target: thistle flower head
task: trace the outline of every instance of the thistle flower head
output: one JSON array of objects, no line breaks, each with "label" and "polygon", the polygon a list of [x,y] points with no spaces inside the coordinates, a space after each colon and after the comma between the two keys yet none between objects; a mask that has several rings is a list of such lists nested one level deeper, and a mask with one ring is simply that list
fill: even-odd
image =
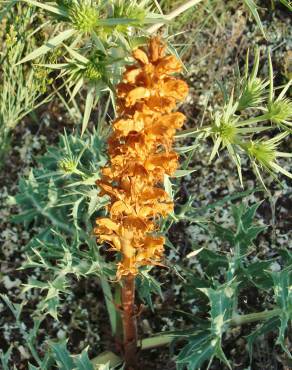
[{"label": "thistle flower head", "polygon": [[272,145],[267,141],[251,141],[246,145],[246,149],[249,155],[265,167],[268,168],[272,162],[276,159],[276,151],[274,145]]},{"label": "thistle flower head", "polygon": [[139,2],[136,0],[129,2],[127,2],[123,0],[116,0],[113,5],[113,17],[116,18],[127,18],[136,20],[135,24],[138,25],[143,25],[144,22],[147,15],[149,0],[145,0],[141,2],[142,1]]},{"label": "thistle flower head", "polygon": [[238,118],[226,116],[225,114],[220,114],[222,113],[218,112],[215,114],[215,118],[214,120],[215,122],[212,127],[212,133],[221,139],[222,142],[224,146],[228,145],[229,143],[231,144],[235,142],[238,135],[238,130],[236,126],[236,124],[238,120]]},{"label": "thistle flower head", "polygon": [[58,162],[58,168],[59,168],[61,172],[68,175],[73,173],[76,171],[78,164],[78,160],[77,162],[76,158],[69,157],[65,157]]},{"label": "thistle flower head", "polygon": [[92,82],[100,80],[104,75],[102,66],[100,64],[92,62],[90,62],[86,67],[84,74],[85,78]]},{"label": "thistle flower head", "polygon": [[274,123],[278,125],[280,125],[285,124],[291,126],[292,124],[290,120],[292,119],[292,101],[288,98],[281,98],[283,99],[278,99],[272,102],[268,105],[268,112],[270,120]]},{"label": "thistle flower head", "polygon": [[250,157],[255,167],[257,173],[260,179],[264,186],[264,184],[258,168],[259,166],[265,169],[272,174],[281,173],[288,177],[292,178],[292,174],[287,171],[283,168],[276,162],[279,157],[291,157],[292,155],[289,153],[284,153],[277,150],[283,139],[290,133],[284,132],[268,140],[263,140],[251,141],[246,144],[242,146],[246,151]]},{"label": "thistle flower head", "polygon": [[233,92],[230,98],[228,104],[224,106],[222,112],[216,112],[214,116],[214,122],[207,133],[213,138],[214,144],[210,157],[211,162],[220,149],[221,146],[227,148],[235,162],[237,161],[233,152],[231,146],[239,141],[239,136],[240,136],[237,124],[239,117],[235,115],[237,109],[238,103],[233,104]]},{"label": "thistle flower head", "polygon": [[239,111],[243,110],[247,108],[251,108],[260,106],[264,99],[263,97],[267,84],[268,83],[259,78],[254,78],[252,79],[248,79],[245,84],[242,92],[239,99],[238,108],[237,108]]},{"label": "thistle flower head", "polygon": [[86,33],[90,33],[94,31],[98,24],[99,12],[97,8],[93,3],[89,1],[85,2],[72,2],[68,7],[68,16],[71,22],[76,29],[82,32]]},{"label": "thistle flower head", "polygon": [[108,207],[108,218],[97,218],[95,232],[100,242],[104,242],[111,246],[112,250],[119,252],[121,259],[118,265],[117,275],[119,279],[124,275],[137,274],[140,266],[158,264],[163,252],[164,238],[158,235],[158,227],[157,220],[161,217],[166,217],[173,209],[173,202],[162,187],[164,176],[173,174],[178,166],[178,155],[172,149],[172,144],[176,130],[182,126],[185,119],[183,113],[173,112],[178,101],[183,101],[188,92],[188,87],[185,82],[172,76],[173,73],[181,71],[182,66],[178,59],[171,55],[165,57],[165,46],[157,37],[150,40],[148,53],[141,49],[136,49],[133,53],[136,64],[128,66],[124,74],[123,82],[119,84],[117,89],[119,118],[113,123],[113,132],[108,141],[110,160],[110,165],[102,170],[102,180],[98,182],[102,193],[110,196],[110,203]]}]

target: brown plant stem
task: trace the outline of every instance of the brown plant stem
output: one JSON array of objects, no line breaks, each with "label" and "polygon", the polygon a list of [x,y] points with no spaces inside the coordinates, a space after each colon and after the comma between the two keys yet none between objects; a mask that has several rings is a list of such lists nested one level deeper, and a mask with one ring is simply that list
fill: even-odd
[{"label": "brown plant stem", "polygon": [[134,370],[137,365],[137,327],[135,307],[135,275],[128,275],[123,277],[122,282],[122,292],[121,296],[122,302],[122,310],[123,332],[123,340],[124,358],[126,365],[126,370]]}]

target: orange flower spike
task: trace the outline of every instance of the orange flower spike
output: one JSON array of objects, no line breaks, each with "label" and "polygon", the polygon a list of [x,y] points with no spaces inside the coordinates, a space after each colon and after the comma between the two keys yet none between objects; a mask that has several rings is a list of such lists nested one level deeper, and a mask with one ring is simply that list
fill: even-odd
[{"label": "orange flower spike", "polygon": [[185,117],[182,113],[174,112],[178,101],[183,101],[188,93],[187,83],[171,75],[182,70],[182,63],[173,55],[165,56],[166,47],[157,36],[150,40],[148,52],[138,48],[132,54],[137,63],[127,67],[123,77],[123,82],[118,85],[117,90],[118,111],[119,116],[113,125],[113,132],[108,141],[108,150],[110,158],[110,164],[102,170],[102,179],[97,182],[101,189],[101,194],[106,194],[110,199],[108,210],[109,218],[100,218],[96,220],[97,225],[94,231],[99,241],[108,244],[111,249],[120,252],[120,261],[117,265],[117,278],[137,275],[140,267],[147,265],[159,265],[162,257],[165,239],[157,234],[158,228],[157,220],[161,217],[167,217],[173,210],[173,203],[162,187],[164,175],[173,175],[178,166],[178,155],[171,149],[175,133],[184,123]]}]

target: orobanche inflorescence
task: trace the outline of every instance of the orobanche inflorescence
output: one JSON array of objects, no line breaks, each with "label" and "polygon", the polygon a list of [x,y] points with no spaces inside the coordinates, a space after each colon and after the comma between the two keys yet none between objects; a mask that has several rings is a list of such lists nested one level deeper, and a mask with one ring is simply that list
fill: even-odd
[{"label": "orobanche inflorescence", "polygon": [[158,264],[161,258],[165,239],[159,235],[158,218],[167,216],[173,209],[173,202],[161,186],[165,175],[172,176],[178,167],[178,155],[172,148],[175,132],[183,125],[185,117],[181,112],[174,112],[178,101],[183,101],[188,93],[188,87],[185,82],[172,75],[182,70],[182,63],[173,55],[165,55],[165,46],[157,37],[150,40],[148,53],[140,49],[134,50],[133,55],[137,63],[127,67],[123,77],[123,82],[119,84],[117,89],[119,118],[113,123],[113,132],[108,141],[110,164],[102,170],[102,179],[97,182],[102,192],[110,197],[110,203],[108,207],[108,217],[97,218],[95,232],[100,242],[104,242],[110,245],[112,250],[120,252],[121,260],[118,264],[117,278],[128,275],[136,275],[140,266]]}]

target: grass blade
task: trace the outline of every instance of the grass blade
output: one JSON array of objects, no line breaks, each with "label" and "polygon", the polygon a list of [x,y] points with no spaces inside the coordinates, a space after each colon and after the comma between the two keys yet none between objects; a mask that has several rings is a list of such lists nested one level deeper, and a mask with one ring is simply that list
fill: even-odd
[{"label": "grass blade", "polygon": [[245,5],[247,6],[249,10],[252,14],[255,19],[257,24],[261,31],[264,37],[266,38],[265,32],[263,26],[258,12],[256,2],[255,4],[254,0],[244,0]]}]

